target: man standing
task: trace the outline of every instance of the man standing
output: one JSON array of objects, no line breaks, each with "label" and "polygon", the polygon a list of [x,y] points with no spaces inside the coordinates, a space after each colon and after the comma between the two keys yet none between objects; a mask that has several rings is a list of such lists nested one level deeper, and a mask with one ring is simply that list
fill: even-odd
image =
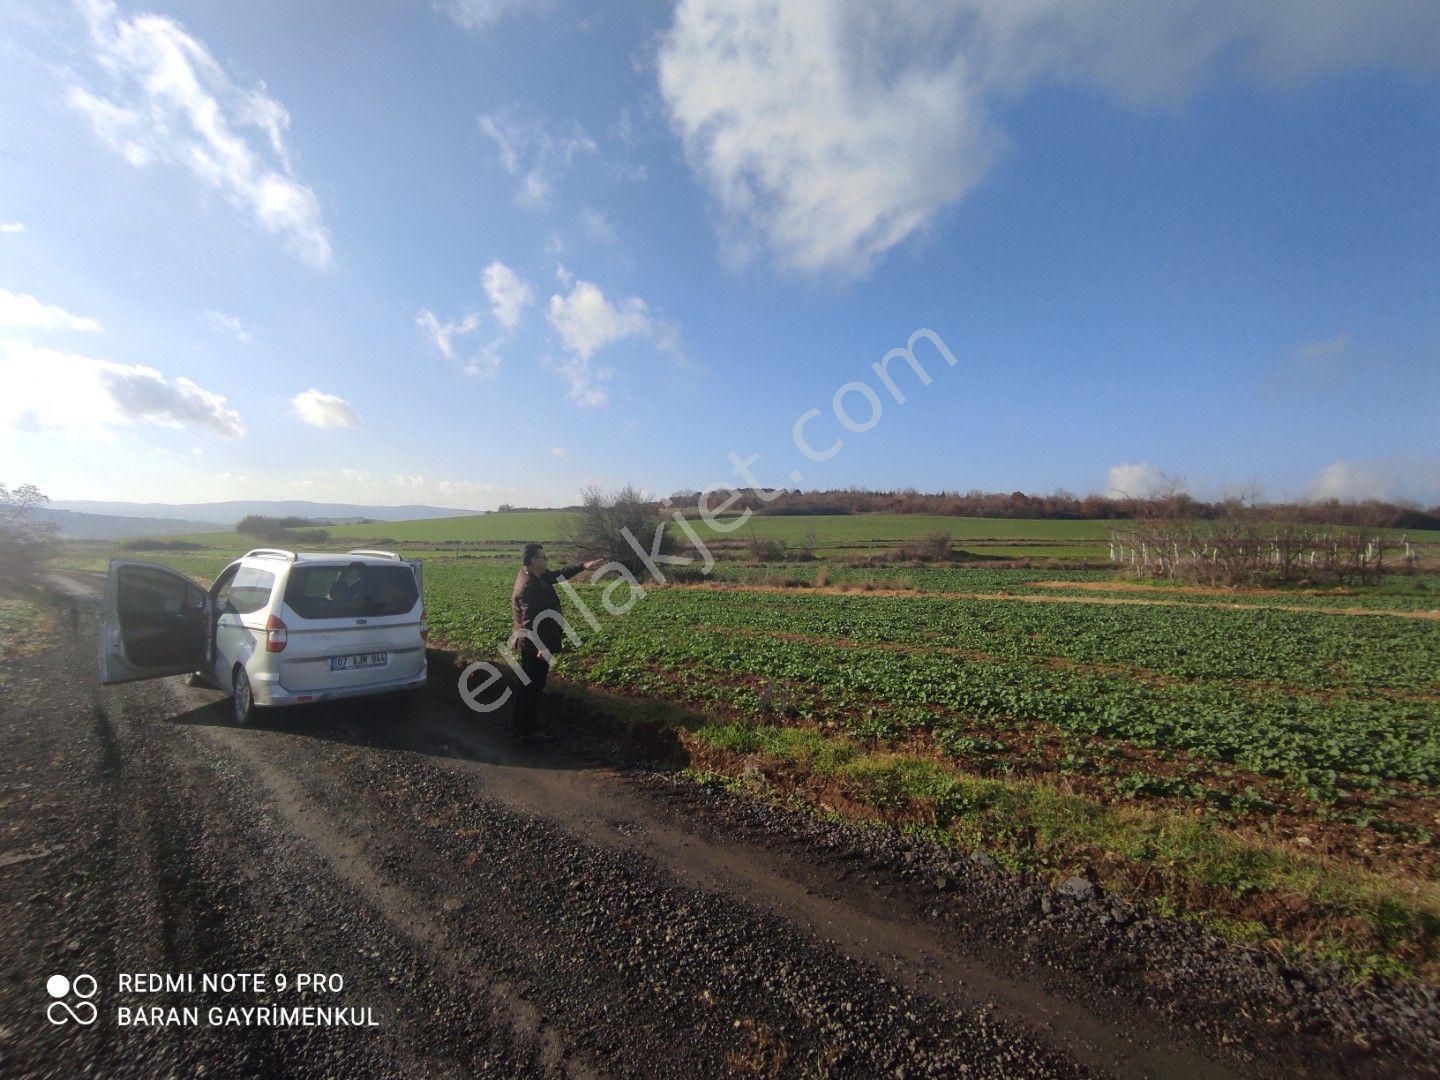
[{"label": "man standing", "polygon": [[553,583],[602,565],[605,560],[595,559],[556,571],[548,570],[548,560],[540,543],[527,543],[523,549],[522,566],[517,575],[512,593],[512,610],[513,628],[510,645],[518,651],[525,678],[516,690],[512,714],[515,734],[522,743],[537,742],[539,700],[549,673],[549,660],[537,645],[536,640],[551,654],[558,652],[562,644],[563,629],[560,617],[560,602]]}]

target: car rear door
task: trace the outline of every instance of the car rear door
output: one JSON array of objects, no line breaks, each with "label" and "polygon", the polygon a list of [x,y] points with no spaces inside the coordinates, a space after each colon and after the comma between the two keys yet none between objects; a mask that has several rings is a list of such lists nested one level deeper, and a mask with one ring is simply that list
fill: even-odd
[{"label": "car rear door", "polygon": [[207,611],[207,591],[179,572],[157,564],[111,559],[108,570],[99,641],[99,672],[101,684],[112,684],[193,672],[203,665]]},{"label": "car rear door", "polygon": [[[418,569],[397,560],[386,564],[375,562],[301,562],[291,569],[279,615],[287,630],[287,641],[278,658],[279,684],[291,692],[355,689],[368,684],[400,681],[420,675],[426,661]],[[345,585],[350,566],[362,571],[352,594]]]}]

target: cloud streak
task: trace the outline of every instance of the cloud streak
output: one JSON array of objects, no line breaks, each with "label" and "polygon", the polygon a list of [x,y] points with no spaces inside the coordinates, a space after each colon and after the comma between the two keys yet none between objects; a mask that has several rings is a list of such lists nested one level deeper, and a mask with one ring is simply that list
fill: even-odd
[{"label": "cloud streak", "polygon": [[0,286],[0,330],[99,332],[102,328],[100,322],[94,318],[78,316],[58,306],[45,303],[28,294],[18,294]]},{"label": "cloud streak", "polygon": [[287,138],[291,118],[283,105],[268,94],[263,83],[251,88],[238,87],[208,49],[173,19],[148,13],[125,19],[110,0],[85,0],[82,6],[86,14],[97,75],[104,88],[76,85],[67,92],[69,104],[87,118],[96,134],[136,168],[158,163],[182,168],[246,212],[266,231],[281,238],[292,252],[313,267],[326,267],[332,260],[331,242],[315,192],[294,176]]},{"label": "cloud streak", "polygon": [[202,317],[214,329],[232,336],[240,343],[247,344],[251,341],[251,334],[239,317],[214,310],[207,310]]},{"label": "cloud streak", "polygon": [[683,363],[685,359],[680,345],[679,330],[674,323],[654,315],[643,299],[633,296],[612,302],[597,285],[561,272],[561,279],[569,288],[569,293],[551,295],[546,319],[559,337],[567,355],[556,366],[570,384],[569,395],[577,404],[588,407],[602,407],[609,403],[609,394],[605,385],[611,374],[609,370],[595,367],[592,361],[597,352],[609,345],[631,337],[648,338],[660,349]]},{"label": "cloud streak", "polygon": [[681,0],[658,55],[658,84],[673,128],[682,139],[687,158],[721,211],[723,247],[730,258],[741,261],[766,248],[782,264],[798,271],[860,276],[896,245],[926,230],[943,210],[964,198],[982,180],[1007,143],[996,117],[1000,108],[1038,87],[1057,84],[1085,86],[1131,107],[1162,107],[1181,101],[1208,77],[1239,77],[1262,83],[1281,83],[1371,65],[1434,70],[1440,63],[1440,6],[1407,0],[1362,5],[1334,0],[1187,0],[1137,5],[1124,0],[963,0],[939,5],[900,0]]},{"label": "cloud streak", "polygon": [[359,426],[359,419],[350,403],[339,396],[312,388],[292,397],[292,405],[299,418],[309,425],[319,428],[354,428]]},{"label": "cloud streak", "polygon": [[0,374],[7,391],[0,399],[0,425],[18,431],[68,431],[95,436],[117,427],[140,423],[205,430],[226,438],[239,438],[247,432],[239,413],[228,405],[226,397],[205,389],[186,377],[167,378],[162,372],[144,365],[127,365],[23,342],[0,342]]},{"label": "cloud streak", "polygon": [[555,183],[570,169],[577,158],[598,153],[597,143],[577,124],[567,135],[555,135],[542,122],[524,118],[513,111],[500,111],[482,115],[479,120],[480,130],[496,147],[502,167],[520,182],[515,199],[523,206],[538,208],[546,205]]},{"label": "cloud streak", "polygon": [[483,271],[483,286],[497,322],[507,331],[513,331],[519,326],[524,309],[534,301],[534,290],[509,267],[499,260],[494,260]]}]

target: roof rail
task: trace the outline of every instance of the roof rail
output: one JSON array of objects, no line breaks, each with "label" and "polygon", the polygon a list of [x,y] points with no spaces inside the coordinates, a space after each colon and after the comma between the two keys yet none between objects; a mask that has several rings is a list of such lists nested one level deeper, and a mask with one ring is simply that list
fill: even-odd
[{"label": "roof rail", "polygon": [[398,561],[400,557],[397,553],[393,552],[374,549],[353,549],[345,553],[349,555],[359,555],[386,558]]},{"label": "roof rail", "polygon": [[297,559],[296,553],[290,550],[271,548],[256,548],[246,552],[242,558],[259,557],[281,558],[293,562]]}]

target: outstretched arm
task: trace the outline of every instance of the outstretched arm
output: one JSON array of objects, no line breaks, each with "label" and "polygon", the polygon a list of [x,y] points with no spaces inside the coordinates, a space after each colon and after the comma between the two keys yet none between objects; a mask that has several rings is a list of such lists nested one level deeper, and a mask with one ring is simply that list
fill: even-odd
[{"label": "outstretched arm", "polygon": [[580,564],[575,564],[556,571],[548,571],[545,575],[546,580],[552,583],[569,578],[583,571],[592,570],[604,563],[604,559],[592,559]]}]

